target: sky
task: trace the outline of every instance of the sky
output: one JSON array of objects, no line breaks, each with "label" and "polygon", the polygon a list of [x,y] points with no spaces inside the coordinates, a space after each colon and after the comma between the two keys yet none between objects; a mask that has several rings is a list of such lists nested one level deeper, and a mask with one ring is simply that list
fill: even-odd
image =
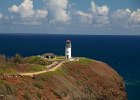
[{"label": "sky", "polygon": [[11,34],[15,33],[18,34],[72,34],[76,35],[80,34],[85,35],[140,35],[140,0],[0,0],[0,33],[3,34],[7,34],[5,33]]}]

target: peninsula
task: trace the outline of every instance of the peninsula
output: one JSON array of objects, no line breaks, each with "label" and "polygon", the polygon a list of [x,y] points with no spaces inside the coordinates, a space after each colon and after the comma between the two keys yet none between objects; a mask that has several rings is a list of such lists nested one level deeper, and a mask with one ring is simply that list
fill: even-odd
[{"label": "peninsula", "polygon": [[0,56],[0,100],[127,100],[127,98],[125,90],[125,84],[122,77],[113,69],[108,65],[105,63],[91,59],[86,58],[82,57],[72,57],[71,47],[71,41],[67,39],[65,49],[65,56],[58,56],[52,53],[46,53],[42,55],[33,56],[27,57],[23,57],[17,53],[14,57],[8,58],[3,55]]}]

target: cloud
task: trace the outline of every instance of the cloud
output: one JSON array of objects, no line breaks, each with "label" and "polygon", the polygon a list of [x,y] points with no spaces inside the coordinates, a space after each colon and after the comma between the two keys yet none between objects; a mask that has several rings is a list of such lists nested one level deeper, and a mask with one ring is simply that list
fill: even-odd
[{"label": "cloud", "polygon": [[96,5],[92,0],[91,3],[91,8],[92,14],[96,15],[100,15],[105,16],[109,13],[109,9],[106,5],[100,6],[100,7]]},{"label": "cloud", "polygon": [[37,10],[35,16],[35,17],[40,18],[46,18],[48,15],[48,11],[46,10]]},{"label": "cloud", "polygon": [[112,18],[114,23],[112,23],[121,27],[130,28],[135,28],[140,27],[140,9],[135,10],[137,11],[132,11],[129,9],[119,9],[112,14]]},{"label": "cloud", "polygon": [[20,15],[22,21],[27,21],[23,23],[31,22],[31,24],[34,22],[38,23],[36,22],[39,21],[43,19],[46,21],[48,18],[50,22],[62,22],[64,23],[69,21],[70,20],[70,16],[67,13],[68,0],[42,0],[44,1],[46,5],[46,9],[44,10],[40,9],[34,10],[33,1],[31,0],[23,0],[23,2],[19,5],[14,5],[11,7],[9,9],[10,12],[13,13]]},{"label": "cloud", "polygon": [[92,22],[92,15],[89,13],[85,13],[82,11],[77,11],[76,14],[81,22],[82,23],[91,24]]},{"label": "cloud", "polygon": [[48,14],[48,11],[46,10],[39,10],[41,9],[35,10],[33,8],[33,1],[31,0],[24,0],[21,4],[17,6],[18,5],[14,5],[10,8],[9,9],[10,12],[13,13],[19,14],[22,18],[29,17],[44,18],[46,18]]},{"label": "cloud", "polygon": [[16,19],[18,17],[12,16],[12,19],[16,18],[15,19],[17,21],[11,23],[18,24],[22,24],[35,25],[39,25],[44,22],[42,21],[43,19],[46,20],[48,15],[48,11],[46,9],[42,10],[44,9],[40,9],[34,10],[33,7],[34,9],[33,2],[32,0],[23,0],[23,2],[19,5],[11,5],[13,6],[9,8],[9,11],[12,13],[18,14],[19,15],[19,19],[18,20]]},{"label": "cloud", "polygon": [[93,22],[97,24],[105,25],[109,23],[108,19],[109,9],[106,5],[100,6],[101,7],[97,6],[92,0],[91,5],[91,13],[93,18]]},{"label": "cloud", "polygon": [[100,6],[100,7],[96,5],[93,1],[91,1],[91,5],[90,12],[88,13],[86,13],[82,11],[78,11],[77,10],[76,15],[78,15],[79,19],[82,23],[90,24],[99,25],[100,26],[105,25],[109,23],[108,15],[109,13],[109,9],[106,5]]},{"label": "cloud", "polygon": [[44,0],[44,1],[46,4],[48,11],[49,17],[49,21],[54,22],[60,22],[65,23],[69,21],[70,20],[70,16],[68,14],[67,10],[68,4],[68,0]]},{"label": "cloud", "polygon": [[17,13],[21,15],[21,17],[29,17],[34,15],[33,5],[33,1],[31,0],[23,0],[23,1],[19,6],[15,5],[14,5],[10,8],[9,9],[10,13],[11,12]]},{"label": "cloud", "polygon": [[0,14],[0,19],[4,18],[3,17],[3,14],[1,12]]},{"label": "cloud", "polygon": [[[116,11],[110,12],[110,8],[106,5],[102,5],[100,6],[95,3],[96,2],[91,1],[88,11],[78,10],[76,6],[77,6],[75,3],[75,5],[68,2],[70,0],[42,0],[45,5],[42,5],[42,8],[36,8],[33,4],[34,0],[24,0],[20,3],[22,4],[16,5],[14,4],[9,8],[10,14],[4,14],[0,13],[0,21],[2,25],[3,23],[10,24],[14,24],[14,25],[22,28],[23,24],[25,27],[26,25],[30,27],[35,27],[41,30],[45,30],[45,32],[49,30],[49,32],[69,32],[77,32],[81,33],[88,32],[92,34],[93,30],[96,34],[96,32],[104,32],[104,30],[108,32],[108,30],[116,33],[123,30],[127,30],[132,29],[136,30],[140,29],[140,9],[135,10],[135,11],[128,9],[117,9]],[[41,25],[39,26],[34,26],[36,25]]]},{"label": "cloud", "polygon": [[138,25],[136,26],[140,26],[140,9],[136,9],[138,10],[132,12],[131,14],[130,21],[131,21],[136,24]]}]

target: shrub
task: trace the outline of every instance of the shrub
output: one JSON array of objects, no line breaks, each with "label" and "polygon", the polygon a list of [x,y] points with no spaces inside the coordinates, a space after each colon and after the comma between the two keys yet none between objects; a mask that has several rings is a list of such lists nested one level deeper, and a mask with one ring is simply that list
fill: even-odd
[{"label": "shrub", "polygon": [[35,96],[37,99],[38,100],[42,99],[40,98],[42,97],[40,92],[37,92],[35,95]]},{"label": "shrub", "polygon": [[44,65],[48,65],[52,63],[53,62],[48,62],[41,58],[37,56],[32,56],[25,59],[26,64],[27,63],[34,64]]},{"label": "shrub", "polygon": [[20,54],[16,53],[18,54],[15,54],[15,56],[11,58],[11,61],[14,63],[22,63],[22,59],[23,60]]},{"label": "shrub", "polygon": [[62,98],[61,94],[57,92],[52,90],[53,93],[57,98],[62,99]]},{"label": "shrub", "polygon": [[24,98],[27,100],[32,100],[32,95],[31,94],[26,92],[24,95]]},{"label": "shrub", "polygon": [[7,90],[7,94],[12,95],[16,95],[17,93],[17,88],[12,85],[8,83],[7,84],[6,82],[5,87]]},{"label": "shrub", "polygon": [[0,80],[0,95],[5,95],[3,96],[8,95],[12,95],[16,96],[17,92],[17,88],[15,87],[11,84],[6,82],[7,81]]},{"label": "shrub", "polygon": [[34,84],[35,86],[36,87],[40,89],[43,89],[43,81],[38,81]]}]

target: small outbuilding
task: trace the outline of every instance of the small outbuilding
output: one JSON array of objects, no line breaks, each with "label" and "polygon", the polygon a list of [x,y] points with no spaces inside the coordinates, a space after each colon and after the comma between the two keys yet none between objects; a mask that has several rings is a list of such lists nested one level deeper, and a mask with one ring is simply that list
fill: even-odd
[{"label": "small outbuilding", "polygon": [[51,59],[53,59],[57,56],[55,54],[51,53],[46,53],[42,55],[44,58]]}]

